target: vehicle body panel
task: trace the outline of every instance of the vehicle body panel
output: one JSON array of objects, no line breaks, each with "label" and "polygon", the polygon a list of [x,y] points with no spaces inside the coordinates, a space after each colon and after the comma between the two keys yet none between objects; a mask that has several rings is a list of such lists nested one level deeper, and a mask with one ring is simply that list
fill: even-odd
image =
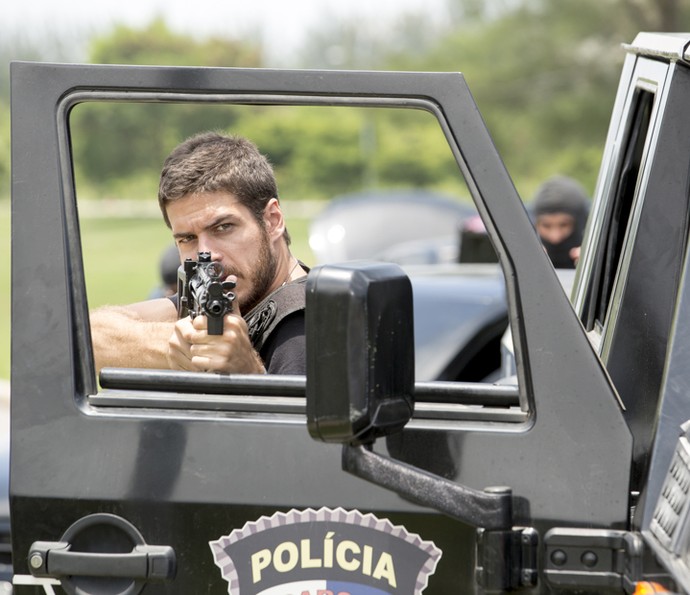
[{"label": "vehicle body panel", "polygon": [[[328,506],[375,512],[432,541],[445,552],[429,584],[428,593],[474,592],[474,528],[436,515],[389,492],[341,472],[339,447],[316,444],[306,434],[303,400],[249,395],[218,397],[135,390],[97,391],[90,339],[79,230],[66,118],[75,103],[107,98],[119,100],[388,105],[425,109],[436,115],[467,181],[502,264],[518,368],[520,408],[440,405],[433,416],[420,407],[416,417],[399,436],[389,439],[388,449],[401,460],[417,463],[451,480],[480,490],[488,486],[509,485],[514,491],[517,524],[529,524],[542,535],[553,526],[626,528],[628,520],[628,488],[632,440],[613,387],[537,238],[529,218],[496,151],[461,74],[408,73],[373,73],[143,67],[46,65],[17,63],[12,65],[12,161],[13,165],[12,428],[11,498],[16,575],[30,577],[26,555],[34,540],[57,541],[73,522],[95,512],[116,514],[132,523],[150,544],[172,546],[179,566],[175,580],[147,585],[146,593],[213,593],[227,588],[211,558],[208,542],[264,515],[293,508]],[[532,592],[549,590],[542,580]]]},{"label": "vehicle body panel", "polygon": [[[578,271],[574,300],[581,317],[586,317],[587,304],[605,242],[596,238],[606,237],[602,226],[617,190],[616,176],[621,166],[628,129],[625,124],[634,109],[636,96],[641,92],[653,94],[654,104],[627,233],[610,305],[603,328],[594,332],[603,359],[626,408],[626,417],[636,439],[635,456],[636,462],[634,483],[639,487],[643,480],[654,428],[650,421],[655,417],[660,387],[687,239],[688,199],[688,182],[687,156],[690,146],[687,136],[690,131],[682,115],[686,106],[690,80],[687,66],[666,64],[631,54],[628,58],[611,126],[617,137],[609,140],[609,147],[615,148],[615,153],[605,155],[602,170],[608,177],[600,179],[593,209],[592,225],[584,242],[583,264]],[[645,361],[644,367],[635,366],[634,361]]]}]

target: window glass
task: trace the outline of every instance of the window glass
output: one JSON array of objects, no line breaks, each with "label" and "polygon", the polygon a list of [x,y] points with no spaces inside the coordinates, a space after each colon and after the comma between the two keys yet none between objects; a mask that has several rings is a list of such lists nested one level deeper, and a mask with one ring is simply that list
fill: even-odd
[{"label": "window glass", "polygon": [[604,327],[614,285],[622,254],[634,201],[654,100],[654,94],[649,91],[637,89],[630,115],[630,120],[619,172],[614,189],[613,199],[609,203],[605,217],[605,232],[600,236],[606,239],[599,247],[592,280],[592,287],[584,317],[585,325],[588,331],[595,330],[600,331]]},{"label": "window glass", "polygon": [[[344,238],[344,257],[378,257],[383,250],[412,240],[437,239],[440,232],[455,231],[444,209],[446,201],[455,211],[459,220],[474,212],[472,201],[438,123],[430,114],[417,110],[403,110],[330,107],[265,107],[171,104],[121,104],[96,102],[77,105],[71,118],[71,134],[90,308],[105,303],[122,303],[145,298],[157,281],[157,259],[171,240],[157,205],[157,183],[164,158],[180,142],[198,131],[213,130],[249,137],[270,159],[276,173],[282,206],[288,217],[294,243],[293,251],[309,265],[338,258],[333,230],[330,237],[309,237],[311,221],[335,198],[351,201],[342,217],[362,213],[374,219],[360,218],[359,225],[379,225],[378,237]],[[429,198],[438,199],[437,214],[411,221],[395,215],[408,201],[429,202]],[[456,260],[457,244],[440,253],[440,245],[429,247],[428,254],[399,253],[390,255],[402,261],[433,259]],[[379,209],[366,209],[365,203],[380,203]],[[367,195],[360,205],[355,195]]]},{"label": "window glass", "polygon": [[[422,110],[339,106],[244,106],[219,104],[85,102],[75,107],[69,119],[89,307],[137,302],[162,293],[161,262],[173,241],[157,205],[157,187],[162,161],[177,144],[193,134],[208,130],[241,135],[252,140],[273,164],[292,242],[291,253],[308,265],[365,258],[401,263],[412,279],[414,289],[417,380],[492,381],[500,371],[500,342],[507,324],[504,283],[490,242],[479,219],[460,171],[436,117]],[[482,320],[480,330],[468,322]]]}]

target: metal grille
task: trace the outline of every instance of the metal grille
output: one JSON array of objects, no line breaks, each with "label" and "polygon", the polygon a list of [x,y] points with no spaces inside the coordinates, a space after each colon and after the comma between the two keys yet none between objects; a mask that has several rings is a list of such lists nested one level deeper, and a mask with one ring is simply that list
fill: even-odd
[{"label": "metal grille", "polygon": [[0,593],[5,593],[4,588],[12,578],[13,573],[10,531],[9,521],[0,521]]},{"label": "metal grille", "polygon": [[651,531],[662,545],[668,550],[680,555],[679,546],[679,535],[684,524],[684,520],[688,513],[688,504],[690,488],[690,444],[686,437],[680,437],[656,507],[650,526]]}]

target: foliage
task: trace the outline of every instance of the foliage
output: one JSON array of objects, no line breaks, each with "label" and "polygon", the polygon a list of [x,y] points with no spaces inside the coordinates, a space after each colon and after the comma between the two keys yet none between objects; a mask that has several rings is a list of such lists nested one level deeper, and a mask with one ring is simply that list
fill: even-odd
[{"label": "foliage", "polygon": [[[661,29],[690,30],[690,8],[675,0],[448,0],[448,19],[440,24],[424,14],[402,13],[389,25],[352,19],[333,20],[310,32],[302,53],[304,67],[463,71],[497,146],[523,196],[528,198],[542,179],[556,172],[574,176],[593,190],[623,55],[620,43],[630,41],[639,30]],[[329,196],[365,186],[416,185],[454,186],[449,177],[454,167],[429,128],[408,124],[396,131],[393,116],[329,115],[317,109],[288,111],[265,108],[245,109],[178,104],[163,112],[151,104],[112,105],[78,105],[71,122],[74,154],[80,187],[89,196],[149,197],[154,194],[160,165],[173,146],[196,131],[213,128],[241,132],[268,152],[279,173],[284,196],[315,198]],[[116,24],[108,33],[91,38],[89,61],[99,63],[260,67],[263,61],[261,47],[247,40],[212,37],[199,40],[171,30],[163,19],[157,19],[141,29]],[[9,153],[0,149],[0,192],[8,188]],[[23,49],[26,57],[38,55],[28,46]],[[0,100],[0,117],[8,108]]]},{"label": "foliage", "polygon": [[424,186],[460,190],[457,167],[435,120],[424,112],[405,110],[309,106],[288,108],[282,107],[264,108],[257,112],[245,112],[229,130],[250,138],[265,150],[274,167],[284,197],[314,199],[325,198],[366,188]]},{"label": "foliage", "polygon": [[10,68],[6,66],[13,61],[74,61],[78,55],[74,49],[80,47],[80,40],[76,37],[69,39],[59,36],[54,31],[42,32],[39,42],[29,35],[36,32],[23,30],[17,31],[3,30],[3,24],[0,20],[0,61],[5,67],[0,69],[0,200],[8,199],[10,192]]},{"label": "foliage", "polygon": [[[632,40],[638,31],[690,31],[690,4],[677,0],[447,0],[449,17],[440,23],[424,14],[404,13],[391,24],[340,18],[311,31],[301,53],[301,67],[439,71],[462,71],[519,191],[528,200],[541,180],[557,172],[574,176],[592,192],[624,52],[619,45]],[[443,138],[430,117],[415,118],[406,113],[336,108],[301,108],[170,105],[163,111],[150,104],[83,104],[74,109],[71,122],[78,186],[81,197],[152,198],[156,194],[157,179],[164,156],[181,140],[199,130],[217,128],[246,135],[266,151],[276,167],[283,198],[324,198],[363,187],[426,185],[461,195],[465,193]],[[43,35],[37,43],[22,34],[0,34],[0,59],[6,64],[12,59],[134,64],[262,67],[262,48],[250,40],[214,37],[199,39],[173,31],[159,18],[141,29],[117,25],[105,33],[90,36],[88,56],[81,54],[84,40]],[[84,231],[92,307],[103,301],[123,302],[142,297],[152,284],[156,260],[168,234],[157,219],[139,222],[85,223]],[[5,242],[0,253],[6,263],[9,258],[9,204],[1,200],[9,194],[9,70],[0,71],[0,226]],[[100,262],[109,260],[111,275],[118,270],[117,258],[132,262],[128,247],[134,249],[145,279],[99,283]],[[0,377],[7,377],[9,329],[5,316],[0,315]],[[289,223],[297,254],[307,254],[305,220]],[[9,311],[9,267],[3,267],[0,310]],[[122,242],[122,229],[143,228],[145,241]],[[131,292],[125,296],[111,293],[122,288]]]},{"label": "foliage", "polygon": [[0,100],[0,199],[9,196],[10,180],[10,126],[9,107]]},{"label": "foliage", "polygon": [[[407,55],[396,56],[396,62],[400,67],[427,70],[462,70],[497,146],[518,186],[531,188],[556,171],[577,177],[592,189],[596,176],[599,157],[592,147],[602,147],[616,87],[622,52],[611,51],[615,44],[608,35],[599,35],[591,29],[591,22],[602,20],[603,4],[597,1],[577,0],[582,6],[579,14],[567,14],[568,2],[559,2],[558,13],[546,14],[543,9],[524,2],[499,17],[489,18],[473,4],[472,18],[456,26],[427,55],[412,59]],[[591,21],[575,18],[585,13]]]},{"label": "foliage", "polygon": [[[421,125],[419,118],[408,116],[404,125],[390,111],[337,108],[292,108],[178,104],[161,109],[160,104],[100,103],[77,106],[71,118],[72,139],[79,193],[88,196],[137,198],[155,196],[155,181],[164,158],[176,144],[194,132],[207,129],[220,129],[248,136],[268,154],[276,169],[283,196],[305,198],[322,198],[373,186],[457,186],[457,169],[444,142],[440,152],[438,125],[428,116]],[[202,57],[210,57],[209,42],[195,43],[188,38],[171,32],[162,21],[156,21],[142,32],[119,26],[107,38],[95,40],[92,50],[92,61],[103,62],[199,64]],[[239,44],[229,41],[224,61],[252,66],[253,54],[242,51]]]},{"label": "foliage", "polygon": [[496,0],[489,1],[449,0],[452,23],[434,48],[422,55],[402,51],[389,57],[389,63],[400,69],[418,70],[462,70],[510,172],[526,199],[544,177],[557,172],[573,176],[593,190],[624,53],[620,45],[631,40],[642,30],[690,30],[690,10],[682,8],[679,0]]},{"label": "foliage", "polygon": [[[96,196],[109,196],[130,185],[125,180],[155,180],[163,160],[174,146],[188,136],[198,131],[215,127],[219,119],[216,110],[189,104],[178,104],[165,111],[159,109],[157,104],[112,104],[105,107],[101,104],[85,104],[75,109],[71,122],[73,145],[77,175]],[[141,30],[118,24],[108,36],[94,39],[91,50],[91,62],[109,64],[228,66],[242,66],[255,67],[261,64],[260,49],[253,44],[214,37],[198,41],[170,30],[163,20],[157,19]],[[135,190],[131,196],[140,197],[151,196],[152,182],[145,182],[139,193]],[[225,123],[230,126],[236,118],[235,112],[226,108],[223,117]]]},{"label": "foliage", "polygon": [[336,19],[321,23],[309,32],[300,52],[300,60],[303,67],[325,69],[330,68],[376,70],[389,68],[388,57],[391,53],[414,54],[424,54],[435,45],[440,33],[439,25],[423,12],[401,12],[392,23],[386,23],[384,27],[379,21],[362,19],[357,17]]},{"label": "foliage", "polygon": [[261,53],[259,47],[247,41],[241,41],[216,37],[196,40],[187,35],[173,32],[163,19],[158,18],[142,29],[117,24],[110,34],[93,40],[90,52],[91,61],[95,63],[112,64],[121,64],[195,66],[233,66],[256,67],[261,65]]},{"label": "foliage", "polygon": [[91,188],[95,196],[124,196],[118,191],[129,186],[133,194],[123,195],[129,198],[138,198],[154,196],[161,165],[172,148],[185,138],[198,131],[215,128],[220,119],[226,124],[231,124],[237,117],[231,108],[226,108],[221,117],[215,109],[188,104],[168,105],[166,110],[161,110],[159,104],[146,104],[88,103],[75,107],[70,123],[76,174],[86,187]]}]

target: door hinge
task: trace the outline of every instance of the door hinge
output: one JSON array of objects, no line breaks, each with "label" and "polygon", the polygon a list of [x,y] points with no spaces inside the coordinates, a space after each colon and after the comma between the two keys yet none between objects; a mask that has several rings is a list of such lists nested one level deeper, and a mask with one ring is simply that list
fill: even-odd
[{"label": "door hinge", "polygon": [[623,589],[627,593],[634,593],[635,583],[642,579],[644,543],[640,535],[636,533],[625,531],[598,529],[554,528],[546,534],[544,540],[546,551],[544,575],[548,583],[557,588],[580,588],[595,589],[614,588]]},{"label": "door hinge", "polygon": [[538,573],[537,566],[537,555],[539,539],[537,531],[533,528],[519,527],[514,527],[508,530],[490,530],[479,528],[477,532],[476,580],[484,593],[498,593],[519,588],[536,586]]}]

